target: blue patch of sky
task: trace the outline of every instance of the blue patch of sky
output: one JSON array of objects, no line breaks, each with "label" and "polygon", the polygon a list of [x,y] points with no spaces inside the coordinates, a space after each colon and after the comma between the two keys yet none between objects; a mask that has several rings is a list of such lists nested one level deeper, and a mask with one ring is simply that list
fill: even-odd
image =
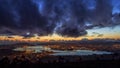
[{"label": "blue patch of sky", "polygon": [[83,2],[87,8],[91,10],[95,9],[96,5],[96,1],[94,0],[83,0]]},{"label": "blue patch of sky", "polygon": [[112,0],[113,9],[112,14],[119,13],[120,13],[120,0]]},{"label": "blue patch of sky", "polygon": [[87,30],[88,34],[89,35],[93,35],[93,32],[96,32],[101,34],[108,35],[106,34],[116,35],[120,34],[120,25],[117,26],[112,28],[111,27],[99,28],[95,28]]}]

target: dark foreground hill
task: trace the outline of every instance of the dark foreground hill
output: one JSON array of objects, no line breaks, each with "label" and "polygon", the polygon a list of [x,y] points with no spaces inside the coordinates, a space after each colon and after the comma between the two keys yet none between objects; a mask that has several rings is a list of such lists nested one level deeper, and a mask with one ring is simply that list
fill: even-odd
[{"label": "dark foreground hill", "polygon": [[32,64],[28,62],[22,62],[21,64],[11,63],[12,64],[2,63],[0,64],[0,68],[120,68],[120,61],[87,61],[83,62],[79,62],[65,63],[49,63],[43,64],[35,63],[37,64]]},{"label": "dark foreground hill", "polygon": [[92,61],[94,60],[90,61],[86,61],[74,62],[59,62],[61,61],[58,62],[54,61],[56,62],[50,63],[41,63],[37,62],[35,63],[31,63],[31,61],[26,60],[22,61],[18,61],[17,59],[11,62],[6,58],[0,61],[0,68],[120,68],[120,60],[96,60]]}]

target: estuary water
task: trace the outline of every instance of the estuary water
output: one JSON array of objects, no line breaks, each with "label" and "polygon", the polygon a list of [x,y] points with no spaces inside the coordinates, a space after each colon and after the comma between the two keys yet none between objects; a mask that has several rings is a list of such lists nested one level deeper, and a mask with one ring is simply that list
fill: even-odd
[{"label": "estuary water", "polygon": [[25,47],[13,49],[15,51],[28,51],[32,53],[42,53],[44,51],[50,51],[54,53],[49,55],[60,56],[61,56],[64,55],[62,56],[69,55],[80,55],[78,56],[87,55],[92,55],[96,54],[97,55],[108,54],[112,54],[112,52],[103,51],[99,51],[85,50],[54,50],[50,48],[41,46],[29,46]]}]

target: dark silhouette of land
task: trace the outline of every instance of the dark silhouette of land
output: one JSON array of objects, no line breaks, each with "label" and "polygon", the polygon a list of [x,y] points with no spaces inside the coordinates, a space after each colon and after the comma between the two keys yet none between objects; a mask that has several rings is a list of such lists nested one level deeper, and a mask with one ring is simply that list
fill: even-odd
[{"label": "dark silhouette of land", "polygon": [[58,57],[59,59],[55,61],[50,62],[52,61],[42,62],[42,60],[38,59],[38,61],[33,63],[29,60],[24,58],[26,57],[24,56],[22,56],[20,61],[19,57],[18,59],[17,57],[15,58],[11,61],[6,57],[3,58],[0,62],[0,67],[3,68],[119,68],[120,66],[120,59],[118,60],[101,60],[97,59],[99,60],[94,60],[80,61],[80,60],[75,62],[65,61],[64,62],[62,57]]}]

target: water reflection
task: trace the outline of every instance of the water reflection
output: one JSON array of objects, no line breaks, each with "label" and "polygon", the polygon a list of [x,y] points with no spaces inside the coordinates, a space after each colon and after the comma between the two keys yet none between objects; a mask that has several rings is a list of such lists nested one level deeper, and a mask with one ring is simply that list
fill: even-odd
[{"label": "water reflection", "polygon": [[28,46],[24,47],[13,49],[15,51],[22,51],[34,53],[41,53],[43,51],[50,51],[51,49],[51,48],[40,46]]},{"label": "water reflection", "polygon": [[57,56],[62,55],[91,55],[95,54],[99,55],[106,54],[112,54],[112,52],[103,51],[99,51],[85,50],[68,50],[70,51],[64,50],[54,50],[48,47],[42,46],[26,46],[28,47],[23,47],[14,49],[14,51],[22,51],[34,53],[42,53],[43,51],[47,51],[54,52],[54,53],[50,55],[53,55]]},{"label": "water reflection", "polygon": [[[61,52],[57,51],[58,52],[50,55],[54,55],[59,56],[64,55],[91,55],[95,54],[99,55],[106,54],[113,54],[111,52],[103,51],[98,51],[86,50],[76,50],[72,51],[61,51],[63,52],[59,51]],[[56,51],[55,50],[55,52],[56,52]]]}]

